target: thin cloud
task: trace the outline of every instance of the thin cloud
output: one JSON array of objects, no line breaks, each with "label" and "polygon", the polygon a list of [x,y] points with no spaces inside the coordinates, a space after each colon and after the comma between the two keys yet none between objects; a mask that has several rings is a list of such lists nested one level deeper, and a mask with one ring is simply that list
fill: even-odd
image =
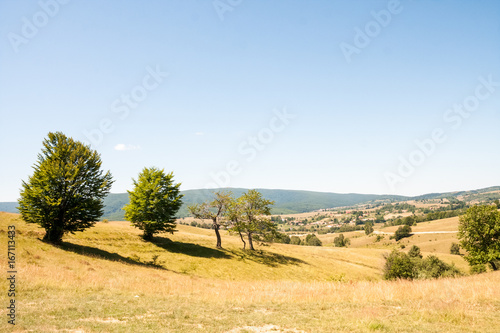
[{"label": "thin cloud", "polygon": [[195,135],[198,136],[202,136],[206,134],[203,132],[196,132]]},{"label": "thin cloud", "polygon": [[118,151],[123,151],[136,150],[140,149],[140,146],[136,145],[124,144],[118,144],[113,148]]}]

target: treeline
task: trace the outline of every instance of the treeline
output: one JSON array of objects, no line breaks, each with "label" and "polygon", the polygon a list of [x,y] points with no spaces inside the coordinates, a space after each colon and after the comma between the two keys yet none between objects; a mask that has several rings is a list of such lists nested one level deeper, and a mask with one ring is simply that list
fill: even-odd
[{"label": "treeline", "polygon": [[415,215],[405,217],[401,218],[392,219],[384,223],[384,227],[390,226],[405,225],[413,226],[420,222],[424,222],[442,219],[454,217],[462,215],[466,212],[467,208],[460,208],[462,209],[443,211],[437,211],[431,212],[421,216]]}]

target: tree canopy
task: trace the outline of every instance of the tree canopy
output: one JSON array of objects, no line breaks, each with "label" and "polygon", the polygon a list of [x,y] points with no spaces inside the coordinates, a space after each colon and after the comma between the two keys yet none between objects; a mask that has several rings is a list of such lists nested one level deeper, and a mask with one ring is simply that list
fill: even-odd
[{"label": "tree canopy", "polygon": [[370,235],[374,230],[373,225],[374,225],[372,221],[367,221],[364,226],[364,230],[366,235]]},{"label": "tree canopy", "polygon": [[218,248],[222,248],[222,242],[219,230],[228,209],[230,205],[232,200],[232,193],[230,192],[219,191],[214,193],[214,198],[212,201],[199,204],[195,204],[188,206],[189,211],[195,218],[202,219],[211,219],[217,240],[216,247]]},{"label": "tree canopy", "polygon": [[406,225],[399,227],[396,231],[393,237],[396,241],[398,241],[403,238],[410,237],[411,235],[412,230],[410,226],[409,225]]},{"label": "tree canopy", "polygon": [[253,240],[253,235],[259,235],[261,239],[267,240],[272,239],[277,232],[277,228],[275,223],[265,216],[271,215],[271,206],[274,202],[263,198],[261,193],[256,190],[250,190],[237,199],[232,201],[228,208],[229,231],[238,233],[245,247],[246,245],[242,234],[246,234],[250,249],[254,251]]},{"label": "tree canopy", "polygon": [[94,225],[103,213],[103,198],[108,194],[113,182],[112,177],[109,171],[105,173],[101,170],[101,159],[99,154],[88,146],[67,136],[60,132],[51,132],[43,142],[43,148],[34,167],[34,172],[27,182],[23,181],[18,208],[23,218],[26,222],[39,224],[47,231],[43,240],[55,243],[61,242],[64,233],[82,231]]},{"label": "tree canopy", "polygon": [[165,174],[164,170],[153,167],[149,168],[145,168],[140,172],[137,180],[133,180],[134,188],[132,191],[128,191],[130,200],[129,204],[124,207],[126,219],[132,222],[133,225],[144,232],[143,238],[147,240],[152,239],[153,235],[160,232],[165,232],[174,233],[176,224],[176,215],[182,204],[182,194],[180,194],[180,183],[174,185],[173,173]]},{"label": "tree canopy", "polygon": [[493,270],[497,270],[498,262],[500,259],[500,213],[495,206],[486,205],[478,206],[469,207],[465,214],[459,218],[459,231],[458,236],[461,241],[461,245],[467,252],[464,257],[471,266],[489,263]]}]

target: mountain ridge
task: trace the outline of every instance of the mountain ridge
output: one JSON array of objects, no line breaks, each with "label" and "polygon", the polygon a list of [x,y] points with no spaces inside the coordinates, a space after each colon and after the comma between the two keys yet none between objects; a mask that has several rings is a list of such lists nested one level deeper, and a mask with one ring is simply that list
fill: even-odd
[{"label": "mountain ridge", "polygon": [[[323,192],[300,190],[266,189],[256,188],[266,198],[275,202],[272,212],[274,214],[287,214],[300,213],[322,209],[335,208],[373,202],[378,200],[397,201],[431,199],[437,199],[449,197],[456,197],[462,195],[470,195],[486,193],[494,191],[500,191],[500,186],[492,186],[487,188],[465,191],[459,191],[436,193],[430,193],[417,196],[410,196],[383,194],[339,193],[329,192]],[[184,194],[183,201],[183,205],[179,211],[178,217],[184,217],[189,216],[187,206],[195,203],[199,203],[212,199],[212,193],[215,191],[231,191],[234,196],[239,196],[249,189],[243,188],[218,188],[216,189],[195,189],[180,191]],[[128,193],[110,193],[104,200],[105,207],[102,219],[115,220],[119,221],[124,219],[124,212],[121,208],[128,203]],[[0,211],[17,213],[17,202],[0,202]]]}]

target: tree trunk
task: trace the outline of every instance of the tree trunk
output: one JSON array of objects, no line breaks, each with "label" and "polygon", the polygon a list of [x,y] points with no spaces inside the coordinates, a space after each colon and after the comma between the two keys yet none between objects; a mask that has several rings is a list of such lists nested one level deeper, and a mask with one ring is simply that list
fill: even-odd
[{"label": "tree trunk", "polygon": [[43,241],[56,244],[61,243],[63,235],[64,235],[64,231],[61,229],[55,228],[51,228],[53,229],[47,229],[43,239]]},{"label": "tree trunk", "polygon": [[491,261],[489,262],[494,272],[495,271],[498,269],[494,261]]},{"label": "tree trunk", "polygon": [[143,235],[143,239],[147,241],[151,241],[153,237],[153,233],[147,232],[145,231]]},{"label": "tree trunk", "polygon": [[250,251],[251,249],[252,251],[255,250],[253,244],[252,238],[252,234],[250,233],[248,233],[248,238]]},{"label": "tree trunk", "polygon": [[242,241],[244,245],[243,249],[245,250],[246,246],[246,242],[245,242],[242,234],[239,230],[239,234]]},{"label": "tree trunk", "polygon": [[221,249],[222,247],[221,242],[221,238],[219,230],[220,226],[219,225],[214,223],[214,228],[217,240],[217,243],[216,248],[217,248]]}]

